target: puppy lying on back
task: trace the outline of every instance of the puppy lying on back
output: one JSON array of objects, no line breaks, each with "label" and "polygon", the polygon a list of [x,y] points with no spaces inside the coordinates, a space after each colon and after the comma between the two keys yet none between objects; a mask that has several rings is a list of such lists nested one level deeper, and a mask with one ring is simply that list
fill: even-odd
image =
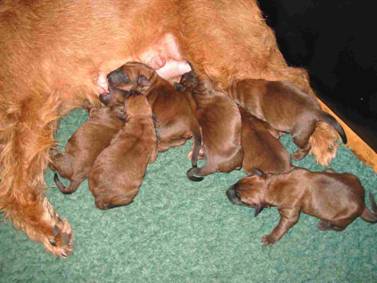
[{"label": "puppy lying on back", "polygon": [[242,121],[242,146],[244,154],[243,158],[242,167],[246,172],[250,173],[256,167],[267,173],[280,173],[288,171],[291,167],[289,153],[280,142],[278,138],[279,136],[278,132],[273,129],[266,123],[254,117],[241,107],[239,107]]},{"label": "puppy lying on back", "polygon": [[[241,117],[237,105],[224,93],[215,89],[212,83],[209,79],[200,80],[193,71],[183,75],[180,84],[183,88],[192,89],[192,94],[197,106],[196,114],[201,128],[202,143],[197,138],[194,142],[194,147],[192,157],[192,167],[187,173],[188,178],[194,181],[201,181],[205,176],[215,172],[229,172],[242,166],[243,152],[241,144]],[[196,162],[202,144],[204,149],[204,153],[207,161],[204,167],[198,168]]]},{"label": "puppy lying on back", "polygon": [[95,162],[89,174],[89,188],[95,198],[96,207],[100,209],[106,209],[129,204],[137,194],[142,183],[148,163],[152,162],[156,159],[157,151],[157,140],[151,108],[145,96],[135,91],[131,91],[125,101],[125,110],[126,124],[116,135],[109,146],[100,153]]},{"label": "puppy lying on back", "polygon": [[55,149],[51,150],[51,159],[50,166],[62,176],[70,180],[70,184],[67,188],[60,180],[57,174],[53,175],[55,183],[61,192],[66,193],[71,193],[75,192],[81,183],[87,176],[95,160],[102,150],[108,146],[114,136],[121,128],[124,124],[124,118],[122,120],[123,104],[120,105],[115,101],[123,99],[122,91],[114,91],[112,95],[114,97],[113,102],[109,107],[104,107],[96,109],[92,109],[89,114],[89,118],[73,135],[68,141],[64,153],[60,153]]},{"label": "puppy lying on back", "polygon": [[[126,90],[134,89],[146,95],[152,108],[152,111],[156,118],[158,126],[158,133],[159,143],[158,147],[159,151],[164,151],[172,147],[184,144],[186,140],[192,137],[200,138],[200,128],[194,112],[196,107],[190,92],[179,92],[167,81],[158,76],[155,71],[141,63],[131,62],[122,66],[108,75],[108,80],[110,87]],[[102,96],[101,101],[106,105],[110,99],[110,95]]]},{"label": "puppy lying on back", "polygon": [[280,222],[271,233],[262,238],[262,242],[266,245],[272,244],[279,240],[289,229],[297,223],[301,212],[314,216],[319,218],[318,228],[321,230],[333,230],[340,231],[344,229],[358,217],[368,222],[377,223],[377,206],[371,193],[370,198],[372,208],[371,212],[365,205],[364,198],[364,190],[360,182],[356,176],[347,173],[323,172],[311,172],[302,168],[296,168],[287,173],[276,175],[267,175],[256,168],[254,174],[246,177],[242,179],[234,185],[227,191],[227,195],[230,201],[236,204],[240,204],[256,208],[255,217],[262,211],[264,207],[275,206],[278,208],[280,215]]},{"label": "puppy lying on back", "polygon": [[230,96],[234,98],[239,105],[245,108],[248,112],[271,125],[271,127],[279,131],[291,133],[294,142],[299,148],[293,155],[293,159],[302,159],[310,150],[310,146],[309,139],[319,121],[325,122],[334,128],[340,135],[344,143],[348,142],[343,129],[333,117],[322,111],[318,102],[314,97],[302,92],[287,82],[249,79],[243,80],[235,81],[228,90]]}]

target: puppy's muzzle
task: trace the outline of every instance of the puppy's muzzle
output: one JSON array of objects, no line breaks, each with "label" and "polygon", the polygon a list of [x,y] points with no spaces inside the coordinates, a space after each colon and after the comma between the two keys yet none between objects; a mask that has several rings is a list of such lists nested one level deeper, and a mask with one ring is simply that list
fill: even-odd
[{"label": "puppy's muzzle", "polygon": [[234,204],[241,205],[243,204],[240,199],[239,193],[235,190],[235,185],[232,185],[226,192],[226,194],[230,202],[232,202]]}]

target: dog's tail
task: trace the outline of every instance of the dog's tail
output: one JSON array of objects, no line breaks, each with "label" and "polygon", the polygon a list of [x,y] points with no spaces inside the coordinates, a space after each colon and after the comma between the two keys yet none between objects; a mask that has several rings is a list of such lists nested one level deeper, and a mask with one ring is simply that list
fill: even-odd
[{"label": "dog's tail", "polygon": [[323,112],[321,112],[321,119],[322,121],[327,123],[328,124],[336,130],[340,136],[344,144],[348,143],[347,142],[347,138],[343,128],[342,127],[335,118],[330,115],[330,114]]},{"label": "dog's tail", "polygon": [[371,210],[369,210],[366,206],[365,208],[361,215],[361,218],[365,221],[372,223],[376,223],[377,221],[377,205],[374,198],[372,193],[370,191],[369,196],[371,206]]},{"label": "dog's tail", "polygon": [[54,181],[57,187],[62,193],[66,194],[70,194],[76,191],[79,186],[81,182],[75,180],[71,181],[70,185],[67,187],[62,183],[58,176],[59,175],[55,173],[54,177]]}]

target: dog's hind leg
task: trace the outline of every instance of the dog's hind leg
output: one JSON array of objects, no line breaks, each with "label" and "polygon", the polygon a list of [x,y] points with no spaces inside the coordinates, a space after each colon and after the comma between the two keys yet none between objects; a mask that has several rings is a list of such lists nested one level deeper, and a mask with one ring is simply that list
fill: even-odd
[{"label": "dog's hind leg", "polygon": [[[128,205],[133,202],[134,198],[135,198],[139,191],[139,189],[135,189],[130,191],[123,194],[116,193],[118,194],[102,197],[97,197],[95,201],[95,203],[96,207],[100,209],[105,210],[122,206],[124,206]],[[111,194],[111,192],[108,193]]]},{"label": "dog's hind leg", "polygon": [[217,166],[214,165],[216,164],[206,163],[208,164],[201,168],[195,167],[190,168],[187,172],[187,177],[192,181],[196,181],[196,182],[204,180],[203,179],[203,177],[208,175],[217,171]]},{"label": "dog's hind leg", "polygon": [[315,126],[315,121],[310,122],[312,123],[307,124],[307,123],[303,125],[304,122],[298,124],[292,131],[293,142],[295,143],[298,148],[291,156],[292,158],[296,160],[300,160],[304,158],[308,153],[310,150],[310,146],[309,139],[314,130]]},{"label": "dog's hind leg", "polygon": [[84,179],[85,178],[80,178],[76,177],[70,181],[70,183],[68,187],[65,186],[60,180],[57,174],[55,174],[54,177],[54,181],[56,185],[61,192],[65,194],[71,194],[75,192],[78,188]]}]

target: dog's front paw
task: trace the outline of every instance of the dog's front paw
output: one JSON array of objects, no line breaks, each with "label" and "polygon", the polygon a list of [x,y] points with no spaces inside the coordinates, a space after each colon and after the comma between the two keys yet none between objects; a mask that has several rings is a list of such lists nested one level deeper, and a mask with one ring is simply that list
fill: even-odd
[{"label": "dog's front paw", "polygon": [[274,244],[276,241],[272,235],[271,234],[263,236],[261,240],[263,245],[265,246]]}]

